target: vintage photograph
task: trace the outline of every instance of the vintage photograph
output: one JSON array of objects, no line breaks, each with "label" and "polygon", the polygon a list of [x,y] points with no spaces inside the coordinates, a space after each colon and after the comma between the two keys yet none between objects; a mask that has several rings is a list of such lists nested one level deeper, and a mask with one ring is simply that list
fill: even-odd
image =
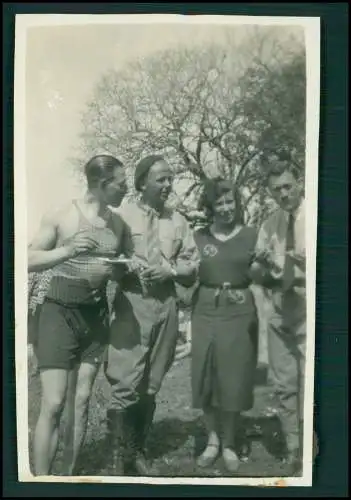
[{"label": "vintage photograph", "polygon": [[15,290],[18,477],[20,481],[113,482],[174,484],[311,485],[315,453],[313,414],[319,111],[320,83],[320,18],[240,16],[124,15],[44,15],[16,15],[15,96]]}]

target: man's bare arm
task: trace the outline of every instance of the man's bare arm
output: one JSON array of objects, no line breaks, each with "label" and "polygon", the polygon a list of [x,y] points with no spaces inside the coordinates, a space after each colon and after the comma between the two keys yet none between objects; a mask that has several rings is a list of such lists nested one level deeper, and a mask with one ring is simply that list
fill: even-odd
[{"label": "man's bare arm", "polygon": [[79,232],[63,245],[56,247],[58,236],[57,232],[58,226],[57,216],[53,215],[43,217],[40,227],[38,232],[29,246],[28,251],[28,272],[40,272],[51,268],[80,253],[84,253],[94,248],[95,244],[84,232]]}]

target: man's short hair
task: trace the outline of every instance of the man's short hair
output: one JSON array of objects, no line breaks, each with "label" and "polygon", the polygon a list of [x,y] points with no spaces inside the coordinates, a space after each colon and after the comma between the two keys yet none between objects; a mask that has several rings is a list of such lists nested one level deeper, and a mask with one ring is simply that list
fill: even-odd
[{"label": "man's short hair", "polygon": [[261,160],[264,170],[267,183],[272,176],[279,176],[286,172],[290,172],[294,177],[297,181],[300,177],[300,173],[291,159],[289,155],[285,153],[274,152],[262,153]]},{"label": "man's short hair", "polygon": [[118,168],[123,168],[123,163],[118,159],[110,155],[104,154],[93,156],[87,163],[84,168],[85,173],[88,185],[89,188],[96,187],[100,181],[106,180],[112,177],[115,169]]}]

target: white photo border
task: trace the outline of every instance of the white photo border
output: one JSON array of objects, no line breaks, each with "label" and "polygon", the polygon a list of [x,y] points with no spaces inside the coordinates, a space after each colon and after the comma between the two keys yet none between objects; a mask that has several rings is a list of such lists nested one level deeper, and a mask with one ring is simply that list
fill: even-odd
[{"label": "white photo border", "polygon": [[[14,141],[15,245],[15,347],[16,369],[16,406],[18,458],[18,481],[23,482],[90,483],[102,484],[113,483],[172,485],[292,486],[312,486],[313,450],[313,421],[315,333],[316,269],[318,188],[319,120],[320,88],[320,17],[310,17],[246,16],[154,14],[111,15],[17,14],[16,19],[15,42]],[[84,476],[74,477],[44,476],[36,477],[31,473],[29,463],[28,408],[27,327],[27,232],[26,149],[25,91],[26,55],[26,38],[28,29],[41,26],[112,24],[141,24],[166,23],[182,24],[265,25],[275,26],[294,25],[303,27],[305,34],[307,84],[306,89],[306,148],[305,159],[307,168],[305,173],[306,223],[307,323],[307,333],[305,383],[303,477],[294,478],[264,477],[219,478],[187,477],[126,477]]]}]

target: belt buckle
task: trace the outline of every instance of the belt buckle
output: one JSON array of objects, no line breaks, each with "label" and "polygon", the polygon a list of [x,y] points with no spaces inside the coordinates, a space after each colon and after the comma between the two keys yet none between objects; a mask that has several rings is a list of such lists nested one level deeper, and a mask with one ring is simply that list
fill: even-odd
[{"label": "belt buckle", "polygon": [[224,283],[216,288],[215,294],[215,298],[218,298],[220,296],[221,292],[226,290],[230,290],[230,283],[228,282],[224,282]]}]

